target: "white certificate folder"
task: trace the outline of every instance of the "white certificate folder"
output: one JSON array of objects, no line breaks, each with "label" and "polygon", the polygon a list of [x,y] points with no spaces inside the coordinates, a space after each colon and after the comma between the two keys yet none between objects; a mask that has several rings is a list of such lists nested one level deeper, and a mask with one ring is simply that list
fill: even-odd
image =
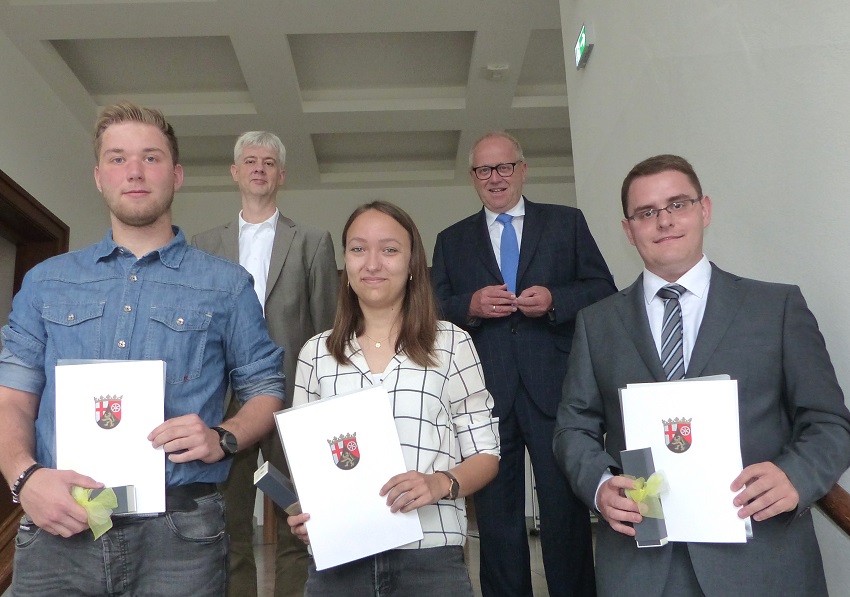
[{"label": "white certificate folder", "polygon": [[621,391],[621,404],[627,449],[651,448],[655,469],[663,475],[669,488],[660,495],[669,541],[739,543],[747,542],[747,521],[738,517],[730,485],[742,470],[739,423],[737,382],[729,379],[695,379],[679,381],[629,385]]},{"label": "white certificate folder", "polygon": [[386,503],[386,498],[379,495],[380,489],[393,475],[407,472],[387,392],[382,387],[372,387],[350,394],[322,400],[276,413],[275,418],[294,482],[297,486],[302,511],[311,515],[306,524],[316,568],[321,570],[401,546],[424,538],[417,512],[392,513]]},{"label": "white certificate folder", "polygon": [[131,485],[135,487],[136,514],[165,512],[165,458],[163,449],[154,449],[146,436],[164,420],[165,362],[158,361],[90,361],[56,365],[56,457],[58,469],[69,469],[91,477],[109,487]]}]

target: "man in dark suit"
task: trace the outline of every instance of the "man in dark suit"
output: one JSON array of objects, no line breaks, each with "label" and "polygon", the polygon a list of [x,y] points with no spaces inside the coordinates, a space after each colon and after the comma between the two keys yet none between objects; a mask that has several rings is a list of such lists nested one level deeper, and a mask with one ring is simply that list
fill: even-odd
[{"label": "man in dark suit", "polygon": [[[285,349],[284,372],[286,376],[286,404],[291,405],[297,356],[304,343],[314,335],[332,327],[339,283],[332,240],[328,232],[296,222],[280,214],[275,197],[285,178],[285,148],[277,136],[268,132],[247,132],[237,139],[231,173],[240,190],[242,210],[237,220],[195,236],[192,243],[208,252],[242,264],[252,275],[272,339]],[[253,556],[252,525],[256,491],[253,485],[253,473],[257,467],[258,449],[238,453],[222,492],[226,501],[228,531],[231,538],[230,558],[227,594],[240,597],[257,595],[256,567]],[[290,533],[283,510],[275,506],[278,530],[275,593],[276,597],[303,595],[309,557],[305,546]],[[259,445],[264,457],[283,472],[289,473],[278,435],[275,430]],[[233,400],[230,410],[238,410],[239,405]]]},{"label": "man in dark suit", "polygon": [[535,476],[540,512],[540,536],[549,595],[594,595],[593,561],[588,509],[574,496],[553,457],[551,444],[558,402],[578,310],[616,291],[612,278],[580,211],[571,207],[531,203],[521,195],[527,168],[519,142],[507,133],[497,132],[482,137],[470,153],[471,178],[484,208],[438,234],[433,261],[432,278],[443,316],[470,332],[481,359],[487,387],[495,399],[494,415],[500,418],[501,456],[498,478],[474,496],[481,543],[481,585],[484,596],[532,596],[532,588],[525,513],[525,452],[527,447]]},{"label": "man in dark suit", "polygon": [[[798,287],[749,280],[724,272],[709,262],[703,253],[703,234],[711,219],[712,205],[690,164],[679,156],[660,155],[636,165],[624,181],[621,193],[624,231],[644,261],[645,270],[630,287],[580,312],[555,433],[554,450],[576,493],[589,506],[597,508],[604,520],[597,526],[597,581],[600,595],[632,595],[638,586],[642,595],[693,595],[804,596],[827,595],[823,569],[810,511],[811,505],[826,493],[850,464],[850,418],[822,337]],[[743,470],[735,479],[705,479],[730,487],[729,498],[741,518],[752,517],[753,538],[744,544],[670,543],[660,548],[637,549],[631,524],[641,520],[637,505],[623,494],[635,482],[620,475],[620,451],[626,448],[617,389],[627,384],[671,380],[662,363],[662,338],[675,337],[682,347],[678,358],[687,378],[725,374],[737,381]],[[673,284],[678,285],[679,305],[665,311],[664,299],[655,292]],[[681,333],[666,334],[664,318],[678,321]]]}]

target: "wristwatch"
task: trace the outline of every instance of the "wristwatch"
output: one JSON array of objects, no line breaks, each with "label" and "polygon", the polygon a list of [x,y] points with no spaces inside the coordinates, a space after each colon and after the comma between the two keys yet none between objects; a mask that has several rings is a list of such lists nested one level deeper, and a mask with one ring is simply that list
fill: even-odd
[{"label": "wristwatch", "polygon": [[449,472],[443,470],[439,470],[434,472],[440,473],[448,477],[451,483],[449,491],[447,495],[442,499],[450,499],[454,500],[458,497],[460,489],[459,483],[455,476]]},{"label": "wristwatch", "polygon": [[231,432],[221,427],[218,426],[210,428],[219,434],[219,443],[221,448],[224,453],[224,459],[231,458],[236,455],[238,448],[238,444],[236,436]]}]

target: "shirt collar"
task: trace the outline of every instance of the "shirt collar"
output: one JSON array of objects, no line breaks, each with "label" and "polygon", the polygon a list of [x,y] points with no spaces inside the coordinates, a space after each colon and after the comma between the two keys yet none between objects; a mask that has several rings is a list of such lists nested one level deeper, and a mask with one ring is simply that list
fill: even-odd
[{"label": "shirt collar", "polygon": [[[178,268],[187,249],[186,239],[184,233],[176,226],[172,226],[172,230],[174,234],[174,238],[166,245],[149,253],[148,255],[156,253],[163,264],[167,267],[174,269]],[[123,248],[114,241],[111,228],[101,240],[94,246],[94,256],[96,261],[104,260],[123,250]]]},{"label": "shirt collar", "polygon": [[[505,213],[515,217],[523,217],[525,214],[525,199],[523,195],[516,205]],[[485,205],[484,209],[486,221],[488,228],[492,226],[496,221],[496,219],[499,214],[490,210]]]},{"label": "shirt collar", "polygon": [[[675,282],[681,285],[693,294],[702,299],[706,296],[711,276],[711,266],[709,261],[704,254],[700,261]],[[650,303],[656,296],[657,290],[670,283],[646,269],[644,269],[643,276],[643,287],[646,303]]]},{"label": "shirt collar", "polygon": [[280,214],[279,209],[276,208],[272,216],[271,216],[265,221],[255,224],[250,223],[244,220],[242,214],[242,210],[240,210],[238,218],[239,228],[240,235],[246,227],[253,226],[259,229],[267,226],[271,227],[272,231],[276,231],[276,225]]}]

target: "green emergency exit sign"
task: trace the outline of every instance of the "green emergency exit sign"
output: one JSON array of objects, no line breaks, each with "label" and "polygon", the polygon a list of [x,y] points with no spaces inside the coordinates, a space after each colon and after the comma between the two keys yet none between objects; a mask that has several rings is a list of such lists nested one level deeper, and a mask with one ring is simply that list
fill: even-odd
[{"label": "green emergency exit sign", "polygon": [[583,24],[578,37],[575,47],[575,58],[576,68],[579,69],[584,68],[591,52],[594,46],[590,29],[586,24]]}]

